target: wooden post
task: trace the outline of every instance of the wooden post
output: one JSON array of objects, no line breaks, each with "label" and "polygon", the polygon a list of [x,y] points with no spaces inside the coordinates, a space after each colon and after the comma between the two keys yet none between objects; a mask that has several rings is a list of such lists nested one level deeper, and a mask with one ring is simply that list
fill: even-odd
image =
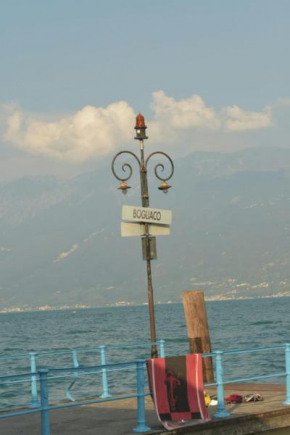
[{"label": "wooden post", "polygon": [[[194,290],[192,291],[183,291],[183,302],[186,320],[188,334],[190,353],[211,353],[211,345],[209,333],[208,323],[203,291]],[[203,379],[205,383],[209,383],[214,382],[212,358],[208,357],[203,359]]]}]

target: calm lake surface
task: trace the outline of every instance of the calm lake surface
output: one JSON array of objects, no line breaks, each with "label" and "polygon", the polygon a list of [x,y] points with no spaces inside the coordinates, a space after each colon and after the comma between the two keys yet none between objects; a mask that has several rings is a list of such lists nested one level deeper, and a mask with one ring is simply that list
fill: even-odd
[{"label": "calm lake surface", "polygon": [[[101,345],[117,345],[146,342],[150,336],[149,330],[148,307],[144,306],[75,310],[0,314],[0,358],[23,353],[23,357],[6,360],[0,359],[1,375],[30,371],[30,360],[27,352],[94,347]],[[263,347],[283,344],[290,341],[290,298],[267,299],[207,302],[207,310],[213,350],[227,350]],[[156,305],[156,326],[158,338],[166,340],[166,355],[184,354],[188,352],[187,334],[182,304]],[[285,371],[284,354],[282,350],[237,356],[228,356],[224,358],[224,376],[225,380],[258,374],[278,373]],[[29,402],[30,382],[23,384],[0,384],[0,409]],[[80,376],[73,387],[72,393],[75,397],[102,394],[101,373],[96,373],[92,375]],[[108,373],[109,390],[113,393],[123,392],[135,386],[135,373],[128,369],[117,372]],[[150,348],[128,349],[109,349],[106,352],[107,363],[118,362],[150,357]],[[72,352],[62,355],[37,355],[37,368],[46,367],[73,367]],[[58,400],[65,399],[65,390],[73,380],[72,373],[66,379],[50,379],[50,396]],[[100,352],[98,350],[88,353],[78,352],[78,363],[83,366],[100,364]],[[268,382],[283,382],[283,378],[275,378]]]}]

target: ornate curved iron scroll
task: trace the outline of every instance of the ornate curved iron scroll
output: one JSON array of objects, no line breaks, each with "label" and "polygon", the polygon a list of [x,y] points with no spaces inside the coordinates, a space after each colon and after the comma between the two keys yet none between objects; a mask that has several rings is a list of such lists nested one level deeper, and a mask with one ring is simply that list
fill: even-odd
[{"label": "ornate curved iron scroll", "polygon": [[115,169],[115,162],[118,157],[123,154],[128,154],[132,156],[137,160],[140,169],[141,165],[141,163],[139,159],[133,152],[129,151],[122,151],[118,153],[117,153],[114,158],[112,162],[111,167],[113,173],[116,178],[121,181],[124,182],[130,179],[133,173],[133,171],[132,166],[128,163],[124,163],[122,166],[122,168],[123,172],[127,172],[128,169],[129,171],[129,175],[124,177],[119,177],[116,172]]},{"label": "ornate curved iron scroll", "polygon": [[152,156],[157,155],[161,155],[167,158],[169,161],[171,165],[171,172],[170,172],[168,177],[163,177],[158,174],[159,169],[163,172],[165,168],[163,164],[161,163],[156,164],[154,168],[154,171],[157,178],[162,181],[166,181],[170,179],[173,175],[174,171],[174,165],[172,159],[165,153],[160,151],[156,151],[156,152],[151,153],[147,158],[145,162],[145,166],[147,170],[147,166],[148,162]]}]

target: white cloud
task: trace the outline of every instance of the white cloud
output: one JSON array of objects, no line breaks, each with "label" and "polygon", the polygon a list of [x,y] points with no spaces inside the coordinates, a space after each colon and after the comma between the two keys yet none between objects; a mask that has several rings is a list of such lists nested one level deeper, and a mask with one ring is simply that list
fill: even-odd
[{"label": "white cloud", "polygon": [[118,145],[131,137],[135,116],[132,108],[125,102],[121,101],[110,104],[107,108],[98,108],[91,106],[86,106],[74,114],[62,117],[54,121],[41,120],[36,115],[26,115],[18,107],[8,107],[7,128],[4,139],[16,147],[32,154],[39,154],[61,160],[68,160],[76,162],[82,162],[94,156],[101,156],[112,152]]},{"label": "white cloud", "polygon": [[189,98],[178,101],[171,97],[168,97],[162,90],[157,92],[153,93],[153,101],[151,107],[155,114],[155,118],[160,121],[168,124],[174,128],[178,129],[201,128],[207,128],[214,129],[220,127],[220,122],[218,119],[214,109],[206,106],[202,98],[198,95],[194,95]]},{"label": "white cloud", "polygon": [[290,106],[290,98],[279,98],[277,104],[279,106]]},{"label": "white cloud", "polygon": [[155,134],[160,136],[159,139],[163,139],[170,132],[173,134],[177,131],[200,128],[209,129],[216,129],[220,127],[220,122],[214,109],[206,106],[205,102],[200,96],[196,95],[191,96],[190,98],[177,101],[174,98],[167,96],[163,91],[153,92],[153,100],[151,106],[154,113],[154,119],[150,124],[150,128]]},{"label": "white cloud", "polygon": [[238,107],[239,106],[234,105],[234,106],[224,108],[223,113],[225,117],[224,126],[224,130],[231,132],[236,132],[248,130],[254,130],[261,129],[269,127],[273,125],[272,114],[270,108],[266,108],[263,112],[253,112],[245,111]]},{"label": "white cloud", "polygon": [[[52,120],[47,117],[26,113],[14,104],[7,106],[3,106],[0,115],[0,123],[4,129],[3,139],[9,144],[30,154],[44,156],[55,160],[77,162],[83,162],[92,158],[114,153],[117,147],[122,147],[124,143],[133,139],[134,135],[133,129],[136,115],[132,107],[125,101],[111,103],[106,108],[90,106],[86,106],[75,113],[68,115],[56,117]],[[239,132],[247,130],[263,129],[273,125],[271,108],[266,108],[261,112],[245,111],[236,105],[217,109],[207,106],[201,96],[193,95],[187,99],[175,100],[161,90],[153,93],[151,108],[153,112],[153,120],[147,123],[150,137],[155,142],[185,143],[192,138],[192,133],[202,135],[206,132]],[[281,100],[281,104],[286,104],[286,100]]]}]

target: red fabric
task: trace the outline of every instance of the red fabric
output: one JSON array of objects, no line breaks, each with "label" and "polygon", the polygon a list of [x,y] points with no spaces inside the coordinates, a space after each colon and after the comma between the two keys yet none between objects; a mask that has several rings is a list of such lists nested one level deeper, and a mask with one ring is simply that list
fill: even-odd
[{"label": "red fabric", "polygon": [[[208,414],[204,399],[203,386],[202,360],[201,354],[193,354],[187,356],[186,360],[187,366],[187,379],[188,397],[190,409],[196,409],[201,408],[201,413],[204,417]],[[198,381],[198,386],[196,380],[196,374]],[[194,369],[196,366],[197,374]],[[193,360],[195,356],[195,361]]]},{"label": "red fabric", "polygon": [[243,398],[241,395],[236,394],[232,394],[232,395],[226,397],[225,400],[227,402],[237,404],[237,403],[241,403]]},{"label": "red fabric", "polygon": [[[170,410],[168,400],[166,400],[167,396],[167,393],[165,379],[165,358],[158,358],[158,363],[155,367],[155,381],[156,389],[159,393],[158,394],[158,412],[162,414],[169,414]],[[152,376],[151,365],[152,364],[148,365],[148,370],[150,382],[150,385],[152,385]],[[152,390],[150,387],[150,391],[152,395]],[[157,359],[153,360],[156,361]]]},{"label": "red fabric", "polygon": [[201,354],[192,354],[184,356],[152,359],[147,361],[148,374],[150,390],[154,403],[156,412],[159,419],[166,429],[170,430],[185,426],[193,423],[193,419],[196,422],[204,422],[209,420],[209,416],[204,401],[202,367],[202,359]]}]

